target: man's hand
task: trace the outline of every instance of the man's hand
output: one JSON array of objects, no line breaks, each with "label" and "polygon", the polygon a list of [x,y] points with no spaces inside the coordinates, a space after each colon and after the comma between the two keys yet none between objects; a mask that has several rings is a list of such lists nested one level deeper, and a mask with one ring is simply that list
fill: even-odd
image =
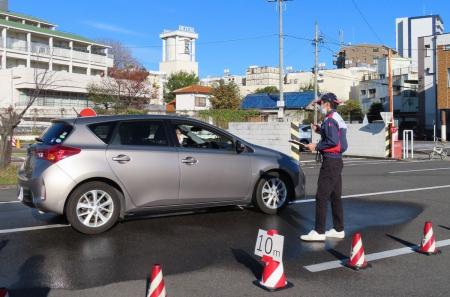
[{"label": "man's hand", "polygon": [[314,132],[319,134],[320,132],[320,125],[312,124],[311,123],[311,128]]},{"label": "man's hand", "polygon": [[310,151],[312,152],[316,150],[316,145],[315,143],[312,143],[305,145],[305,148]]}]

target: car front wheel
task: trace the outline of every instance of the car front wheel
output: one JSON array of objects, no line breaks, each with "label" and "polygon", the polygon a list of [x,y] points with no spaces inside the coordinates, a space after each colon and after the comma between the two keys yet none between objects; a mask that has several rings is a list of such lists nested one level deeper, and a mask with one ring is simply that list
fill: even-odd
[{"label": "car front wheel", "polygon": [[113,187],[105,183],[99,182],[90,182],[80,186],[70,195],[68,203],[66,207],[66,217],[73,228],[82,233],[89,234],[98,234],[106,231],[112,227],[117,222],[120,212],[120,201],[119,197],[120,193]]},{"label": "car front wheel", "polygon": [[254,197],[254,205],[261,211],[268,214],[275,214],[282,208],[287,204],[287,202],[289,191],[289,186],[285,177],[275,172],[271,172],[262,176],[257,185],[256,190]]}]

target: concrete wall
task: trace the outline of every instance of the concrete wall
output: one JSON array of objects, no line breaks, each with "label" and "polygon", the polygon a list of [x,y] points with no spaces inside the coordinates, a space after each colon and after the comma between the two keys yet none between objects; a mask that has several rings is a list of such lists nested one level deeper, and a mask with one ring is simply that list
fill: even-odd
[{"label": "concrete wall", "polygon": [[[290,122],[266,122],[262,123],[230,123],[228,131],[233,134],[251,143],[273,149],[284,153],[290,156],[290,145],[288,142],[290,138]],[[349,146],[346,155],[384,158],[386,153],[385,146],[385,127],[384,123],[373,123],[368,125],[360,124],[348,124],[347,138]],[[318,135],[314,133],[313,143],[318,141]]]},{"label": "concrete wall", "polygon": [[253,144],[254,144],[270,148],[284,153],[290,156],[290,145],[288,141],[290,140],[290,122],[265,122],[261,123],[229,123],[229,127],[228,131],[233,134]]}]

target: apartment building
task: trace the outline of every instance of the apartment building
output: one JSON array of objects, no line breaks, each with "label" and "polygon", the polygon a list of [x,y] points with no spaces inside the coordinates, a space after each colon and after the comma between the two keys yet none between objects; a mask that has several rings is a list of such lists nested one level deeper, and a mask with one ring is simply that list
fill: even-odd
[{"label": "apartment building", "polygon": [[275,67],[263,66],[264,67],[256,66],[250,66],[246,71],[246,86],[279,86],[279,68]]},{"label": "apartment building", "polygon": [[[372,65],[377,63],[378,59],[381,59],[388,55],[389,47],[384,45],[370,44],[359,44],[357,45],[352,45],[346,46],[341,48],[335,59],[334,63],[338,69],[355,67],[368,66]],[[397,55],[397,52],[393,50],[393,55]]]},{"label": "apartment building", "polygon": [[428,16],[405,17],[396,19],[396,42],[397,50],[401,57],[410,58],[412,59],[412,65],[415,70],[417,70],[419,61],[419,52],[420,54],[418,39],[424,36],[438,35],[444,33],[444,23],[439,15],[426,15]]},{"label": "apartment building", "polygon": [[74,109],[78,110],[89,105],[87,98],[87,86],[91,83],[100,81],[102,76],[106,76],[108,68],[113,66],[113,57],[109,52],[109,47],[100,43],[78,35],[58,30],[55,24],[38,18],[4,10],[0,10],[0,108],[12,105],[19,109],[25,105],[30,92],[35,88],[35,78],[38,73],[47,72],[52,73],[52,83],[35,103],[33,107],[25,117],[44,120],[56,117],[67,116],[73,116],[75,113]]},{"label": "apartment building", "polygon": [[447,114],[450,107],[450,34],[444,34],[437,37],[437,107],[440,112],[441,136],[444,140],[450,139],[446,136],[449,134],[447,128],[449,121]]}]

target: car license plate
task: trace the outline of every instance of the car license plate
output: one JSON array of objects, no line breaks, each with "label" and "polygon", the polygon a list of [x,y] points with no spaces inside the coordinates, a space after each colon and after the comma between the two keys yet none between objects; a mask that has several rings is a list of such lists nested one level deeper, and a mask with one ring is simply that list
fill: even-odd
[{"label": "car license plate", "polygon": [[23,201],[23,187],[19,187],[18,192],[18,199],[19,201]]}]

